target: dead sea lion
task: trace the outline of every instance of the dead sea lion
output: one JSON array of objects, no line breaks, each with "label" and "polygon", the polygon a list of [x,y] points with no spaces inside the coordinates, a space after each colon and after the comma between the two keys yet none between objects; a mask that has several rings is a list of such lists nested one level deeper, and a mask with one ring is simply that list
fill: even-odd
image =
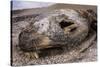
[{"label": "dead sea lion", "polygon": [[60,47],[73,44],[73,46],[82,42],[88,35],[90,28],[92,27],[96,28],[96,27],[92,25],[95,20],[96,22],[96,17],[91,10],[84,11],[80,10],[79,12],[79,10],[67,9],[61,9],[57,10],[54,10],[50,12],[44,13],[38,16],[33,20],[35,21],[31,21],[31,24],[22,31],[21,32],[19,35],[19,48],[23,51],[28,53],[29,52],[30,54],[30,51],[35,58],[39,58],[39,55],[38,54],[41,50],[42,49],[50,48],[55,47]]}]

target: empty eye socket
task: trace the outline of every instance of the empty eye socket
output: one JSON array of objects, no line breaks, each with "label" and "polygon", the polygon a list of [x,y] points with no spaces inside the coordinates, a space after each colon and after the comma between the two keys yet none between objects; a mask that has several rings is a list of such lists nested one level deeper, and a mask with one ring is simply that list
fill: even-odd
[{"label": "empty eye socket", "polygon": [[75,24],[69,21],[68,22],[64,20],[62,20],[59,24],[62,29],[64,29],[64,28],[73,24]]}]

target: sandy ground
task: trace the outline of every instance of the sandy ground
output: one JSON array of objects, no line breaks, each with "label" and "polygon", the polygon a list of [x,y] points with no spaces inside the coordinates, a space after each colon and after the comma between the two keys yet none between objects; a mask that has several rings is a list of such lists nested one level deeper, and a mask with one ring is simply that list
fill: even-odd
[{"label": "sandy ground", "polygon": [[[40,54],[40,58],[38,59],[27,58],[27,56],[20,51],[19,52],[18,48],[15,46],[18,45],[18,36],[22,29],[28,25],[29,23],[28,21],[31,19],[24,19],[24,20],[16,22],[13,21],[12,24],[12,56],[11,61],[12,59],[12,65],[34,65],[47,64],[51,64],[66,63],[81,62],[88,62],[97,61],[97,40],[95,39],[96,35],[96,33],[92,33],[94,34],[89,38],[85,40],[87,41],[85,41],[79,46],[72,48],[65,48],[67,47],[63,48],[54,48],[46,50],[45,51],[44,49],[42,54]],[[27,13],[27,15],[31,14],[33,10],[26,10],[26,14],[25,12],[24,14],[25,10],[21,12],[20,10],[18,13],[12,15],[12,18],[21,16],[22,15],[26,15]],[[81,52],[78,52],[82,50],[82,48],[84,49],[85,47],[85,50]],[[90,7],[93,8],[95,11],[96,9],[96,7]],[[49,7],[51,11],[51,9],[53,9],[55,8]],[[46,8],[47,9],[43,9],[43,11],[48,9]],[[36,14],[35,11],[34,13]],[[57,7],[59,7],[58,5]]]}]

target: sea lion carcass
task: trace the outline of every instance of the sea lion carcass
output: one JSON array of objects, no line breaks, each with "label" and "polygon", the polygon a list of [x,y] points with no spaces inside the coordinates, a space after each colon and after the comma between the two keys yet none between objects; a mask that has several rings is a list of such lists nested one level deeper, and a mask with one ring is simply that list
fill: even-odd
[{"label": "sea lion carcass", "polygon": [[[93,17],[86,17],[89,15],[89,11],[81,11],[70,9],[61,9],[57,10],[54,10],[50,12],[44,13],[38,16],[33,20],[35,21],[31,21],[31,24],[22,31],[21,32],[19,35],[19,45],[20,49],[26,52],[33,52],[36,58],[40,57],[38,56],[38,52],[42,49],[50,48],[54,47],[58,47],[74,44],[74,45],[78,44],[83,40],[85,39],[88,34],[90,26],[91,26],[91,22],[94,20]],[[86,15],[83,14],[86,13]],[[92,20],[89,19],[93,18],[92,19]]]}]

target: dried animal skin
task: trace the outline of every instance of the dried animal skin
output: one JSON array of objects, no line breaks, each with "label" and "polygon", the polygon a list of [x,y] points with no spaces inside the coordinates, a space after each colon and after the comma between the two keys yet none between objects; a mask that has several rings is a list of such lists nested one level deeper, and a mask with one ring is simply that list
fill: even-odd
[{"label": "dried animal skin", "polygon": [[38,58],[38,52],[42,49],[48,48],[57,47],[65,46],[73,44],[75,45],[80,43],[81,41],[85,39],[88,34],[89,30],[90,26],[89,28],[89,23],[92,23],[88,21],[88,19],[83,17],[83,15],[79,14],[81,13],[76,10],[68,9],[58,9],[60,10],[55,10],[51,12],[48,12],[44,14],[42,14],[36,17],[32,23],[30,24],[28,28],[26,28],[20,33],[19,38],[19,45],[20,49],[26,52],[35,52],[35,57]]}]

